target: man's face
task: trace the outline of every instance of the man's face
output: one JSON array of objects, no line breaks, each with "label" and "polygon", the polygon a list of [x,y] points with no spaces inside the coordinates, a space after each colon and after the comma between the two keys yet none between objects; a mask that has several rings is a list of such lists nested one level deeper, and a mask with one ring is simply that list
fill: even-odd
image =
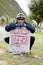
[{"label": "man's face", "polygon": [[24,23],[24,20],[26,19],[22,18],[18,18],[17,21],[19,24]]}]

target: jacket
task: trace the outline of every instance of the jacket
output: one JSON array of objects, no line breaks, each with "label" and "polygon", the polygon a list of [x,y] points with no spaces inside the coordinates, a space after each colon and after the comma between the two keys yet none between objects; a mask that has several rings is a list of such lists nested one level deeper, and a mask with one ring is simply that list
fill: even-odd
[{"label": "jacket", "polygon": [[22,23],[24,24],[19,24],[16,22],[14,22],[8,25],[6,25],[5,29],[8,33],[9,32],[14,29],[17,28],[25,27],[32,33],[36,32],[35,31],[35,27],[33,27],[30,23],[26,22]]}]

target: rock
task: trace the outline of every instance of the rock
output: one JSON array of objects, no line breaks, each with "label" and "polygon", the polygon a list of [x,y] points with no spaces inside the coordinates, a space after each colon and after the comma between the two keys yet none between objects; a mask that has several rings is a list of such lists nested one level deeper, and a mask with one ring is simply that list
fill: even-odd
[{"label": "rock", "polygon": [[6,62],[2,60],[0,60],[0,64],[3,65],[7,65],[7,62]]},{"label": "rock", "polygon": [[39,56],[38,55],[34,55],[33,58],[39,59]]},{"label": "rock", "polygon": [[43,57],[38,55],[34,55],[33,58],[41,60],[43,60]]},{"label": "rock", "polygon": [[4,54],[5,53],[4,49],[0,48],[0,54]]}]

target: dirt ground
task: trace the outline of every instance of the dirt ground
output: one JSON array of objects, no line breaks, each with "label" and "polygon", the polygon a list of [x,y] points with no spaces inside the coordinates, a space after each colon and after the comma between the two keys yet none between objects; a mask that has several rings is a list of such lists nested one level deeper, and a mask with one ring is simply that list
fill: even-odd
[{"label": "dirt ground", "polygon": [[5,27],[0,27],[0,40],[4,39],[5,37],[9,36],[9,33],[5,31]]}]

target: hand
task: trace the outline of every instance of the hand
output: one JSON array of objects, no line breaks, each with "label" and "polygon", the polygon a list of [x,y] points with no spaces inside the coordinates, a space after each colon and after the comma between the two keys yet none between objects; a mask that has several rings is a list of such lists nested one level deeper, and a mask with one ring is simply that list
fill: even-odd
[{"label": "hand", "polygon": [[26,26],[26,24],[24,23],[25,28]]},{"label": "hand", "polygon": [[18,28],[25,27],[27,25],[24,23],[20,24],[16,24],[16,25]]}]

